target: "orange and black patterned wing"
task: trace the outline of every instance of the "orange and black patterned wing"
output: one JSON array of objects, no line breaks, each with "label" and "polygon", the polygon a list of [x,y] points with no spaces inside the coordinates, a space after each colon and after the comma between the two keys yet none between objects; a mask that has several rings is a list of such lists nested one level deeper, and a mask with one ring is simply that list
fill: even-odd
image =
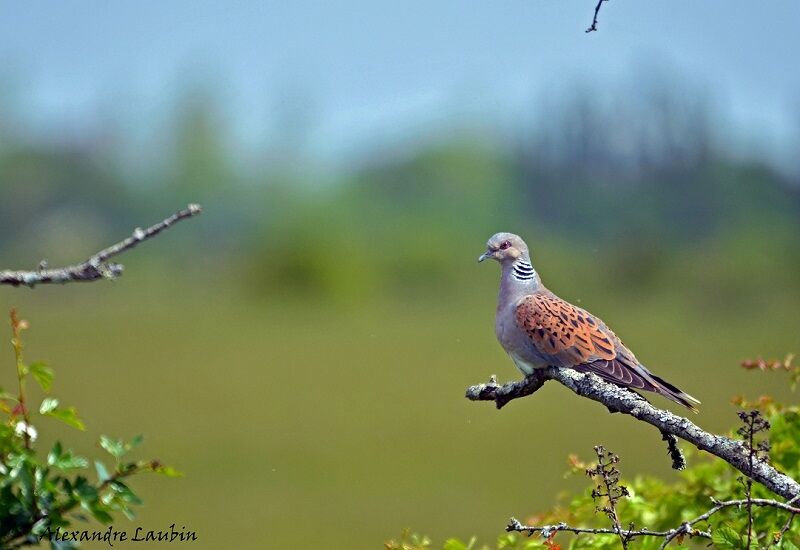
[{"label": "orange and black patterned wing", "polygon": [[649,371],[641,365],[633,354],[606,325],[586,311],[565,301],[550,293],[537,293],[525,297],[516,308],[515,315],[517,326],[525,332],[538,352],[552,357],[552,365],[572,368],[581,372],[592,372],[607,381],[624,387],[656,392],[695,411],[698,401]]},{"label": "orange and black patterned wing", "polygon": [[562,364],[557,366],[567,366],[571,367],[598,360],[614,360],[617,355],[615,343],[616,337],[589,313],[551,294],[537,293],[525,297],[516,308],[515,314],[517,326],[527,334],[539,352],[554,356],[560,360]]}]

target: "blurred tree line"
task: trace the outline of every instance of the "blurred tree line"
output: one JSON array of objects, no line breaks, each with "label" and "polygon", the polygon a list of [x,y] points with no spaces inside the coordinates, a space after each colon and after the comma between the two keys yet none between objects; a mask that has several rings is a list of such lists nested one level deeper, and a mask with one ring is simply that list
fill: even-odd
[{"label": "blurred tree line", "polygon": [[103,126],[91,138],[31,140],[12,123],[0,124],[0,251],[8,268],[29,267],[45,257],[52,263],[79,259],[137,226],[149,223],[191,200],[207,206],[203,224],[177,238],[197,241],[196,248],[178,242],[173,250],[204,250],[206,263],[218,272],[245,269],[244,283],[265,292],[288,292],[348,300],[388,291],[398,294],[447,290],[469,279],[461,275],[491,233],[505,229],[526,235],[536,256],[548,259],[540,269],[548,280],[565,273],[581,279],[582,284],[631,288],[701,286],[727,301],[758,280],[764,293],[800,292],[800,183],[766,163],[743,159],[726,152],[719,139],[727,122],[712,106],[712,98],[654,78],[640,88],[614,97],[600,97],[592,87],[576,88],[555,100],[539,99],[530,117],[524,117],[501,140],[482,130],[451,132],[441,139],[365,151],[360,161],[330,173],[297,150],[266,151],[254,162],[241,160],[213,94],[190,93],[181,99],[157,155],[132,163],[124,161],[126,129],[117,123]]}]

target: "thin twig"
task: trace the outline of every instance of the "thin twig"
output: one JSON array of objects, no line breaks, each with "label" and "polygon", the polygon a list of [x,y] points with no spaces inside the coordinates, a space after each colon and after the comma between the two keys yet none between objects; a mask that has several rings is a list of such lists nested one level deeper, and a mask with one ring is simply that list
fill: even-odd
[{"label": "thin twig", "polygon": [[749,472],[745,481],[745,489],[747,505],[746,504],[748,519],[747,538],[746,548],[751,548],[752,533],[753,527],[752,485],[753,484],[752,473],[754,462],[755,449],[754,446],[754,438],[755,434],[751,424],[751,427],[747,439]]},{"label": "thin twig", "polygon": [[79,282],[84,282],[102,279],[114,279],[122,274],[124,265],[109,262],[110,259],[123,253],[135,247],[142,242],[154,237],[181,220],[190,218],[201,213],[203,208],[196,204],[189,204],[186,208],[177,212],[160,222],[146,229],[136,228],[130,237],[98,252],[82,263],[61,268],[46,268],[44,261],[37,270],[22,270],[18,271],[6,270],[0,271],[0,283],[15,286],[26,286],[32,288],[37,284]]},{"label": "thin twig", "polygon": [[[596,504],[596,511],[604,513],[611,521],[614,529],[619,537],[623,550],[627,550],[628,543],[631,537],[629,533],[633,531],[633,524],[629,528],[627,536],[623,532],[616,505],[619,500],[629,495],[627,487],[619,484],[620,473],[616,466],[619,461],[619,456],[606,450],[602,445],[594,446],[598,461],[596,468],[587,469],[586,474],[593,479],[599,476],[600,480],[591,494]],[[604,497],[607,501],[607,506],[601,505]]]},{"label": "thin twig", "polygon": [[[515,532],[528,533],[530,536],[540,531],[543,538],[547,538],[553,534],[560,531],[578,534],[610,534],[619,535],[616,527],[612,528],[601,528],[573,527],[563,522],[554,525],[534,526],[527,526],[522,524],[515,518],[511,518],[510,522],[506,528],[506,532]],[[640,529],[636,530],[627,530],[622,533],[629,539],[643,536],[664,537],[668,536],[675,530],[663,531],[655,531],[647,529]],[[698,536],[711,539],[711,533],[704,531],[691,530],[690,536]]]},{"label": "thin twig", "polygon": [[591,25],[587,28],[585,32],[588,33],[592,32],[597,31],[598,18],[599,12],[603,3],[609,0],[598,0],[596,5],[594,11],[593,19]]},{"label": "thin twig", "polygon": [[[778,533],[775,534],[774,539],[775,544],[779,543],[792,526],[792,524],[796,515],[795,513],[791,513],[787,521]],[[791,500],[786,503],[788,504],[792,504],[800,500],[800,494],[798,496]]]},{"label": "thin twig", "polygon": [[683,523],[678,529],[672,530],[671,534],[666,537],[660,548],[662,549],[666,547],[670,541],[681,534],[688,534],[685,529],[708,519],[713,515],[722,510],[729,507],[753,506],[762,507],[770,507],[790,511],[796,510],[794,513],[800,512],[800,509],[796,508],[790,504],[797,499],[792,499],[786,503],[781,502],[769,499],[743,499],[724,501],[718,501],[712,499],[714,506],[704,513],[690,521]]},{"label": "thin twig", "polygon": [[770,430],[770,424],[761,414],[759,410],[755,409],[748,412],[740,411],[738,415],[743,424],[736,432],[743,437],[748,457],[748,471],[746,476],[738,478],[744,487],[746,499],[748,503],[746,507],[748,519],[747,538],[746,548],[750,548],[751,544],[754,518],[751,502],[753,481],[752,476],[753,467],[756,462],[766,462],[768,459],[769,441],[765,438],[756,445],[756,434]]},{"label": "thin twig", "polygon": [[747,450],[742,443],[727,437],[706,432],[686,418],[655,407],[639,395],[626,389],[604,381],[592,373],[581,373],[568,368],[549,367],[537,370],[535,376],[501,386],[493,381],[468,388],[465,396],[472,400],[494,401],[498,409],[514,399],[535,393],[548,379],[556,380],[577,394],[601,403],[611,410],[630,415],[657,428],[661,433],[674,435],[718,457],[783,498],[790,499],[800,494],[800,483],[765,462],[756,462],[750,472]]},{"label": "thin twig", "polygon": [[[745,506],[749,503],[747,499],[737,499],[739,500],[719,501],[712,500],[714,506],[704,513],[691,520],[682,523],[679,527],[663,531],[657,531],[646,529],[627,530],[622,533],[629,539],[648,536],[665,538],[660,547],[665,548],[672,540],[681,535],[686,535],[693,537],[711,538],[711,532],[694,529],[694,525],[707,520],[713,515],[727,508]],[[620,535],[618,528],[599,528],[573,527],[563,522],[555,525],[531,526],[524,525],[512,517],[505,531],[510,532],[519,532],[531,535],[540,532],[543,538],[547,538],[557,532],[562,531],[577,534],[609,534]],[[789,511],[794,515],[800,513],[800,509],[791,505],[796,499],[784,503],[769,499],[750,499],[750,505],[760,507],[769,507]]]}]

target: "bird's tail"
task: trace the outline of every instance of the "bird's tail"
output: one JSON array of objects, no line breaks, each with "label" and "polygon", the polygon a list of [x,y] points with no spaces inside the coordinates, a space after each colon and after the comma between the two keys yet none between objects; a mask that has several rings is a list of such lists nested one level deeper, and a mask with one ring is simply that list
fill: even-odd
[{"label": "bird's tail", "polygon": [[696,413],[700,410],[695,406],[701,404],[698,400],[661,378],[655,375],[640,363],[635,363],[626,356],[618,356],[612,360],[599,360],[578,365],[572,368],[581,372],[591,372],[603,379],[614,384],[634,390],[643,390],[659,394],[686,407]]},{"label": "bird's tail", "polygon": [[657,393],[686,407],[697,414],[699,410],[696,405],[700,405],[700,401],[661,378],[651,373],[648,373],[655,383],[658,388]]}]

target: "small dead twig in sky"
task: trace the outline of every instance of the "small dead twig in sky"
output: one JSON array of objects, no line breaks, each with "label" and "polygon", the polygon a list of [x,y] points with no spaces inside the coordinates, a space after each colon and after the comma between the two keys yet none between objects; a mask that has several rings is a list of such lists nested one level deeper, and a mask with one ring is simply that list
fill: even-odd
[{"label": "small dead twig in sky", "polygon": [[592,32],[597,31],[598,17],[601,7],[603,3],[609,0],[598,0],[594,10],[594,13],[591,25],[587,28],[585,32],[588,33]]}]

